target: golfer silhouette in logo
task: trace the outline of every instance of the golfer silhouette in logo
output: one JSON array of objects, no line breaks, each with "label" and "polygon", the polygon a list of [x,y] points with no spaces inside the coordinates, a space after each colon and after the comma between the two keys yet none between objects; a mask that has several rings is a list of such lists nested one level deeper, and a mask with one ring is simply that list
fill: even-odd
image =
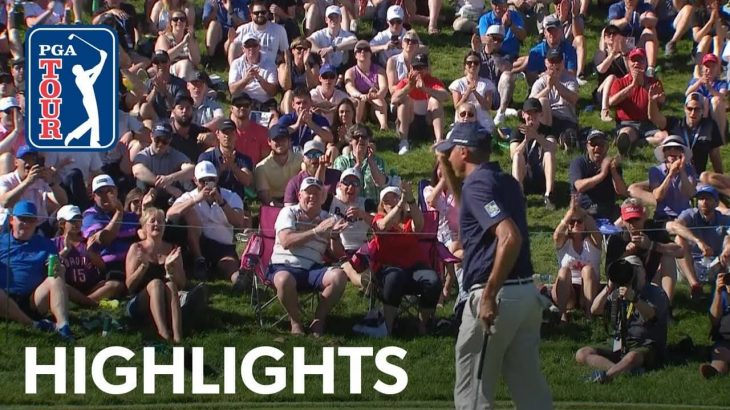
[{"label": "golfer silhouette in logo", "polygon": [[90,131],[89,147],[96,148],[101,148],[100,136],[99,112],[94,87],[95,83],[101,73],[108,54],[107,52],[94,46],[87,41],[75,34],[70,34],[68,40],[78,39],[100,53],[100,61],[97,65],[87,71],[79,64],[72,66],[72,72],[75,76],[75,83],[79,90],[82,96],[82,103],[88,115],[88,119],[82,123],[74,130],[67,134],[64,144],[68,146],[71,141],[80,138]]}]

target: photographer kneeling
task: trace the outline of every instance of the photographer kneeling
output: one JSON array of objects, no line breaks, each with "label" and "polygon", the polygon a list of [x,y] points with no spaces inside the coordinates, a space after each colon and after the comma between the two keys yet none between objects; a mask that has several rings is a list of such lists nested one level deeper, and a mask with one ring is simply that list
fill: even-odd
[{"label": "photographer kneeling", "polygon": [[588,381],[599,383],[608,383],[620,374],[630,372],[640,368],[657,368],[662,362],[666,349],[669,300],[661,288],[647,280],[645,270],[641,260],[633,255],[619,259],[608,266],[607,273],[609,280],[607,286],[598,294],[591,308],[592,315],[602,315],[609,301],[612,321],[614,325],[614,336],[609,345],[599,346],[586,346],[576,352],[576,361],[598,369],[591,374]]}]

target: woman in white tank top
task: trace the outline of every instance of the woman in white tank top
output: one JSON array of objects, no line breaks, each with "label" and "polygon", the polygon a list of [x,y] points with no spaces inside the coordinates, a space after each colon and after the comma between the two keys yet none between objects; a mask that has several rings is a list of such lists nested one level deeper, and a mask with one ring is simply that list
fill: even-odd
[{"label": "woman in white tank top", "polygon": [[573,197],[568,211],[553,233],[553,239],[558,258],[559,268],[558,276],[552,289],[552,297],[557,305],[561,315],[561,322],[568,322],[568,310],[581,306],[589,316],[591,306],[599,288],[602,238],[592,217],[579,206],[579,202]]}]

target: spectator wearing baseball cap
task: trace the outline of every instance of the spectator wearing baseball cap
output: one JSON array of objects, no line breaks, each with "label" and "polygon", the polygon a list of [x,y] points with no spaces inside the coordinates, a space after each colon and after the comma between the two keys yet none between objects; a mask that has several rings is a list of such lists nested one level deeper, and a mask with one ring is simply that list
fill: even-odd
[{"label": "spectator wearing baseball cap", "polygon": [[333,167],[343,172],[348,169],[356,169],[360,172],[362,176],[361,180],[362,186],[359,191],[360,195],[375,202],[379,201],[379,190],[387,184],[387,177],[385,174],[385,163],[383,159],[375,153],[371,146],[371,142],[373,138],[371,130],[365,124],[355,124],[348,128],[345,138],[350,148],[346,153],[343,148],[343,154],[335,159]]},{"label": "spectator wearing baseball cap", "polygon": [[18,57],[11,60],[10,63],[11,74],[13,78],[15,87],[19,95],[20,94],[24,94],[25,84],[25,77],[24,73],[25,65],[25,57]]},{"label": "spectator wearing baseball cap", "polygon": [[253,182],[253,173],[254,165],[250,158],[235,150],[236,138],[236,125],[231,119],[226,119],[221,121],[217,131],[216,130],[217,143],[214,149],[203,152],[197,159],[198,164],[204,161],[212,163],[218,171],[218,186],[242,195],[246,187],[251,186]]},{"label": "spectator wearing baseball cap", "polygon": [[243,47],[244,40],[249,34],[257,37],[260,44],[261,58],[262,63],[268,65],[275,65],[278,58],[283,56],[289,46],[289,42],[285,28],[275,20],[270,19],[270,10],[265,1],[261,0],[254,0],[250,4],[252,20],[236,28],[236,34],[226,50],[229,64],[230,64],[243,53]]},{"label": "spectator wearing baseball cap", "polygon": [[[310,94],[314,113],[318,114],[326,118],[330,125],[333,126],[336,118],[338,116],[337,109],[341,102],[349,98],[346,92],[336,87],[338,75],[335,69],[331,65],[325,64],[319,69],[319,84],[313,89],[311,89]],[[333,131],[333,138],[337,140],[336,136]]]},{"label": "spectator wearing baseball cap", "polygon": [[482,15],[479,19],[479,33],[480,37],[485,36],[489,27],[495,25],[503,25],[504,29],[504,38],[499,51],[504,55],[509,57],[513,63],[519,55],[520,48],[527,35],[523,19],[519,12],[515,10],[510,10],[506,0],[492,0],[491,3],[492,10]]},{"label": "spectator wearing baseball cap", "polygon": [[40,219],[39,224],[41,229],[48,237],[52,236],[52,230],[47,217],[52,214],[62,206],[68,203],[68,198],[66,192],[60,185],[60,179],[55,171],[45,166],[45,157],[39,152],[27,145],[22,145],[15,154],[14,171],[0,176],[0,226],[4,225],[8,213],[19,200],[26,200],[33,204]]},{"label": "spectator wearing baseball cap", "polygon": [[712,174],[722,174],[724,169],[720,152],[720,148],[723,143],[722,137],[716,122],[711,118],[705,116],[707,100],[703,95],[695,91],[686,96],[684,106],[684,117],[674,116],[665,117],[661,112],[657,104],[649,100],[649,118],[660,131],[655,134],[652,139],[646,139],[653,144],[661,144],[668,135],[676,135],[682,137],[686,145],[691,147],[692,155],[691,162],[696,172],[701,174],[707,170],[708,158],[712,165],[712,172],[708,172],[708,178]]},{"label": "spectator wearing baseball cap", "polygon": [[[625,29],[626,37],[633,40],[635,46],[646,50],[646,54],[648,65],[645,69],[648,77],[654,77],[654,69],[656,66],[658,54],[657,16],[654,10],[654,5],[636,0],[632,0],[629,2],[617,2],[612,4],[609,8],[607,20],[611,24]],[[627,16],[627,3],[633,7]]]},{"label": "spectator wearing baseball cap", "polygon": [[[678,266],[690,286],[692,299],[697,298],[702,295],[702,284],[697,276],[697,265],[693,262],[702,257],[709,257],[714,258],[727,254],[730,250],[730,245],[725,244],[730,224],[730,216],[724,214],[716,209],[719,204],[719,192],[710,185],[700,184],[694,197],[697,201],[695,207],[684,210],[675,220],[667,223],[667,229],[670,234],[676,235],[676,241],[682,248],[685,257],[677,259]],[[713,277],[706,278],[712,283]]]},{"label": "spectator wearing baseball cap", "polygon": [[193,161],[207,148],[213,145],[215,139],[212,133],[207,129],[193,122],[193,107],[194,101],[190,95],[185,94],[175,97],[170,124],[173,134],[171,142],[171,147],[181,152]]},{"label": "spectator wearing baseball cap", "polygon": [[553,15],[543,18],[544,35],[545,39],[541,41],[530,50],[526,65],[524,68],[528,84],[534,83],[540,73],[546,72],[546,66],[545,62],[551,50],[557,50],[562,56],[565,69],[574,75],[576,74],[577,66],[577,55],[576,50],[569,40],[564,38],[564,34],[560,20]]},{"label": "spectator wearing baseball cap", "polygon": [[652,166],[648,171],[649,189],[656,204],[654,219],[658,221],[674,220],[681,212],[690,207],[690,201],[695,194],[698,177],[691,163],[692,152],[680,136],[670,135],[663,141],[661,145],[655,148],[654,153],[659,165]]},{"label": "spectator wearing baseball cap", "polygon": [[385,100],[388,90],[385,71],[373,61],[373,55],[369,42],[360,39],[356,44],[354,49],[356,64],[345,72],[345,88],[356,106],[356,123],[364,122],[367,118],[369,113],[373,110],[382,130],[386,130],[388,126],[388,106]]},{"label": "spectator wearing baseball cap", "polygon": [[[201,161],[195,166],[194,177],[195,188],[179,196],[167,212],[167,218],[176,222],[182,219],[188,227],[187,243],[192,255],[196,260],[195,277],[199,280],[208,280],[207,270],[198,269],[203,263],[221,273],[224,278],[235,284],[243,279],[238,273],[239,263],[235,247],[234,230],[247,228],[248,220],[243,213],[244,209],[243,201],[239,195],[218,185],[219,171],[211,161]],[[190,227],[201,227],[199,230]]]},{"label": "spectator wearing baseball cap", "polygon": [[402,49],[402,41],[407,31],[403,25],[405,18],[405,13],[403,9],[400,5],[392,5],[387,8],[386,17],[387,27],[378,32],[369,42],[373,54],[374,54],[379,65],[385,67],[389,58],[400,53]]},{"label": "spectator wearing baseball cap", "polygon": [[609,94],[613,81],[617,78],[623,77],[628,71],[628,60],[626,57],[629,48],[626,43],[625,30],[615,25],[609,24],[602,31],[602,36],[599,42],[599,46],[594,53],[593,61],[598,75],[598,88],[593,92],[594,104],[601,104],[601,119],[605,122],[614,122],[609,106]]},{"label": "spectator wearing baseball cap", "polygon": [[295,176],[290,179],[287,184],[284,196],[284,202],[285,206],[295,205],[298,201],[297,197],[300,187],[305,179],[311,177],[317,178],[321,182],[323,182],[323,193],[325,196],[323,204],[323,209],[328,209],[334,195],[341,173],[340,171],[332,168],[328,168],[324,160],[326,148],[322,142],[315,140],[309,140],[304,146],[302,151],[304,168]]},{"label": "spectator wearing baseball cap", "polygon": [[[619,122],[616,143],[618,150],[623,156],[627,156],[637,141],[653,135],[657,127],[649,121],[648,114],[649,101],[653,100],[662,105],[666,98],[661,81],[646,76],[647,60],[646,51],[642,48],[635,48],[628,53],[629,73],[624,76],[613,81],[609,94],[609,106],[616,109],[616,118]],[[635,83],[644,85],[631,85]]]},{"label": "spectator wearing baseball cap", "polygon": [[232,99],[230,118],[236,126],[236,131],[235,146],[237,151],[249,157],[254,165],[270,154],[268,133],[268,129],[261,125],[250,119],[253,101],[247,94],[243,93]]},{"label": "spectator wearing baseball cap", "polygon": [[574,47],[576,52],[576,70],[575,72],[576,78],[580,85],[584,85],[588,82],[582,79],[584,74],[583,69],[586,59],[587,46],[585,42],[584,29],[585,31],[585,22],[584,15],[576,10],[574,12],[574,3],[571,1],[559,2],[555,3],[555,13],[549,15],[551,20],[556,19],[561,23],[559,27],[563,32],[564,39]]},{"label": "spectator wearing baseball cap", "polygon": [[[4,317],[39,330],[50,332],[56,331],[65,342],[74,342],[74,337],[69,326],[68,296],[64,278],[65,268],[60,261],[50,276],[47,265],[50,257],[58,255],[52,241],[36,233],[36,229],[41,221],[36,206],[29,201],[21,200],[14,205],[9,229],[0,234],[0,266],[2,270],[0,274],[0,302]],[[50,312],[53,316],[55,323],[45,319]],[[7,275],[12,275],[12,279]]]},{"label": "spectator wearing baseball cap", "polygon": [[[341,28],[342,18],[341,7],[333,5],[327,7],[325,13],[326,27],[320,29],[312,26],[312,18],[305,18],[305,31],[311,33],[308,38],[312,45],[311,51],[323,55],[323,64],[330,64],[337,70],[339,74],[343,73],[347,62],[347,57],[346,52],[353,49],[358,38],[351,32]],[[317,11],[310,7],[311,11],[309,9],[306,15],[310,16]]]},{"label": "spectator wearing baseball cap", "polygon": [[170,102],[175,100],[178,96],[187,94],[187,84],[185,80],[170,73],[170,57],[166,50],[156,50],[151,59],[156,74],[145,82],[147,97],[146,101],[141,104],[140,109],[140,117],[150,123],[155,123],[160,120],[165,120],[170,118],[171,112],[174,107]]},{"label": "spectator wearing baseball cap", "polygon": [[[293,40],[284,60],[278,65],[278,79],[280,87],[284,90],[280,105],[280,111],[285,114],[293,111],[292,104],[292,90],[302,87],[312,91],[318,84],[322,82],[322,76],[325,71],[325,67],[329,67],[334,72],[333,67],[321,63],[322,59],[318,54],[309,52],[312,46],[311,42],[303,37],[298,37]],[[336,72],[334,76],[336,79]]]},{"label": "spectator wearing baseball cap", "polygon": [[727,108],[728,82],[720,77],[722,66],[718,57],[714,53],[708,52],[702,57],[699,69],[699,77],[692,77],[686,91],[686,96],[694,93],[698,93],[705,97],[706,101],[703,105],[705,109],[703,116],[712,118],[717,125],[724,144],[727,125]]},{"label": "spectator wearing baseball cap", "polygon": [[551,128],[549,134],[555,137],[566,150],[578,147],[578,121],[577,104],[579,97],[578,91],[579,85],[573,72],[566,70],[564,63],[564,53],[558,49],[550,49],[545,57],[544,63],[546,67],[545,73],[533,83],[529,97],[539,99],[543,108],[543,114],[540,121]]},{"label": "spectator wearing baseball cap", "polygon": [[232,98],[244,92],[250,96],[260,106],[270,106],[277,107],[274,98],[278,90],[277,70],[275,64],[265,62],[261,60],[260,41],[254,34],[249,33],[244,35],[241,41],[244,51],[242,55],[234,60],[230,66],[228,85]]},{"label": "spectator wearing baseball cap", "polygon": [[169,123],[157,123],[152,132],[152,143],[137,154],[133,160],[133,173],[139,184],[146,188],[153,187],[159,189],[156,204],[160,207],[167,209],[166,199],[179,196],[191,186],[194,166],[192,160],[178,150],[171,147],[173,136],[173,131]]},{"label": "spectator wearing baseball cap", "polygon": [[510,102],[511,103],[514,90],[515,78],[512,74],[512,63],[509,57],[504,55],[501,51],[502,44],[505,38],[505,30],[501,23],[488,27],[486,32],[482,39],[483,48],[478,50],[481,63],[479,70],[479,77],[490,80],[497,88],[497,92],[493,92],[491,107],[486,107],[497,111],[494,116],[494,123],[498,126],[506,120],[506,114],[516,110],[507,108]]},{"label": "spectator wearing baseball cap", "polygon": [[[444,130],[444,113],[443,104],[448,100],[449,92],[440,80],[432,76],[430,72],[428,55],[424,53],[417,53],[411,62],[411,70],[406,77],[398,82],[392,96],[392,104],[403,106],[398,112],[398,136],[400,140],[398,155],[405,155],[409,150],[409,132],[411,125],[418,119],[425,128],[424,132],[433,133],[436,142],[443,140]],[[417,88],[416,84],[420,81],[423,85],[424,92]]]},{"label": "spectator wearing baseball cap", "polygon": [[197,125],[214,131],[216,129],[218,120],[225,117],[223,106],[217,101],[213,95],[210,95],[211,87],[210,80],[207,74],[203,71],[196,71],[187,84],[187,89],[192,100],[192,109],[193,113],[191,122]]},{"label": "spectator wearing baseball cap", "polygon": [[254,173],[255,184],[258,197],[262,204],[274,204],[279,206],[283,205],[285,190],[289,180],[301,171],[302,155],[300,152],[294,152],[291,148],[291,141],[289,130],[284,126],[276,124],[269,130],[269,145],[271,149],[271,153],[257,164]]}]

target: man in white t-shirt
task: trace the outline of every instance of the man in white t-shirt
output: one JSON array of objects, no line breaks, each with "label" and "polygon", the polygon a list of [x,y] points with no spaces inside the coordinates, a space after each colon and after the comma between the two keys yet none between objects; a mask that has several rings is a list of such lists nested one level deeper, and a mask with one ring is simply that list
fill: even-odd
[{"label": "man in white t-shirt", "polygon": [[258,38],[261,49],[261,59],[262,63],[275,65],[278,57],[287,51],[289,44],[286,32],[283,26],[269,20],[269,11],[264,1],[260,0],[254,0],[251,5],[251,13],[252,21],[242,25],[236,29],[236,34],[232,42],[228,44],[227,53],[229,65],[243,53],[242,45],[245,35],[250,34]]},{"label": "man in white t-shirt", "polygon": [[275,223],[276,238],[269,267],[265,275],[275,286],[279,300],[289,315],[292,334],[304,334],[298,300],[298,291],[320,291],[320,297],[314,320],[309,327],[309,331],[316,336],[322,335],[327,314],[340,299],[345,289],[347,278],[342,269],[324,266],[324,254],[329,250],[336,258],[344,255],[344,249],[340,237],[340,232],[349,225],[346,219],[332,216],[321,210],[323,185],[316,178],[308,177],[301,184],[298,196],[299,204],[282,208]]},{"label": "man in white t-shirt", "polygon": [[[243,229],[247,227],[248,221],[243,212],[244,205],[239,195],[227,189],[217,186],[218,174],[214,164],[209,161],[202,161],[195,166],[195,176],[194,180],[196,188],[179,196],[168,211],[167,216],[169,220],[176,222],[183,220],[187,226],[188,245],[192,254],[196,257],[196,266],[202,257],[207,266],[214,268],[233,283],[234,289],[242,291],[240,284],[243,280],[238,271],[239,264],[234,237],[234,229]],[[198,277],[202,280],[207,279]]]},{"label": "man in white t-shirt", "polygon": [[249,33],[243,37],[242,42],[244,50],[243,54],[232,62],[229,74],[229,87],[232,98],[244,92],[261,104],[269,102],[273,99],[278,90],[277,69],[273,64],[267,64],[261,60],[260,44],[258,38]]},{"label": "man in white t-shirt", "polygon": [[94,177],[102,173],[101,169],[103,165],[100,153],[96,152],[66,151],[51,151],[44,154],[46,165],[55,169],[60,179],[61,186],[65,189],[70,203],[78,206],[82,209],[87,209],[92,205],[90,197],[91,189],[91,182]]},{"label": "man in white t-shirt", "polygon": [[344,65],[346,62],[346,51],[353,50],[358,38],[353,33],[341,29],[340,24],[342,18],[340,7],[336,6],[329,6],[326,10],[326,15],[327,27],[313,33],[307,38],[312,44],[311,51],[319,54],[323,61],[323,64],[330,64],[340,73],[344,72]]},{"label": "man in white t-shirt", "polygon": [[386,16],[388,24],[388,28],[376,34],[370,42],[371,50],[373,54],[377,56],[377,60],[380,65],[385,68],[388,58],[398,54],[402,51],[401,43],[406,32],[403,26],[403,22],[405,18],[405,13],[401,6],[397,5],[393,5],[388,8]]},{"label": "man in white t-shirt", "polygon": [[68,203],[67,196],[64,189],[60,187],[58,176],[53,169],[45,167],[44,159],[39,152],[35,151],[27,145],[23,145],[17,150],[15,162],[16,170],[0,177],[0,226],[4,225],[8,212],[19,200],[28,200],[37,207],[37,215],[42,221],[41,227],[45,226],[50,228],[47,218],[62,206]]}]

